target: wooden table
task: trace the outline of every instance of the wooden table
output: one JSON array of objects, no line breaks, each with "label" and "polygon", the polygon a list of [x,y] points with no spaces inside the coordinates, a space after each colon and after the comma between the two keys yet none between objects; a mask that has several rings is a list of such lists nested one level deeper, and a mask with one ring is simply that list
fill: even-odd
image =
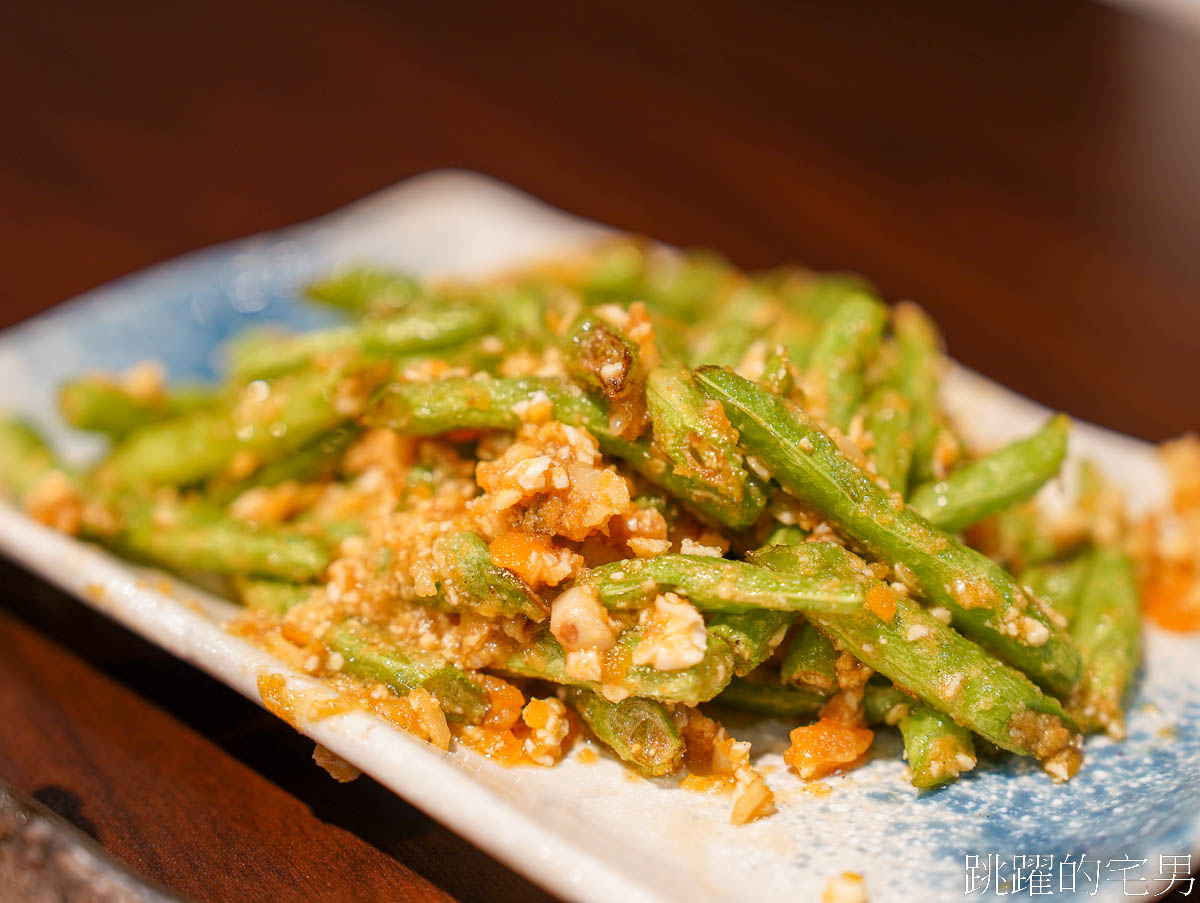
[{"label": "wooden table", "polygon": [[[837,4],[627,2],[579,15],[566,4],[399,4],[318,0],[249,0],[236,4],[42,3],[9,6],[0,21],[0,244],[4,249],[2,326],[16,322],[96,284],[199,246],[307,219],[424,169],[455,165],[486,171],[573,211],[679,243],[713,245],[748,267],[793,260],[869,273],[889,298],[917,298],[943,323],[956,357],[1024,393],[1098,423],[1153,439],[1200,427],[1200,164],[1200,36],[1107,8],[1072,2]],[[368,780],[338,787],[310,762],[311,744],[246,701],[6,563],[0,569],[0,776],[68,816],[141,873],[194,900],[537,899],[545,895]]]}]

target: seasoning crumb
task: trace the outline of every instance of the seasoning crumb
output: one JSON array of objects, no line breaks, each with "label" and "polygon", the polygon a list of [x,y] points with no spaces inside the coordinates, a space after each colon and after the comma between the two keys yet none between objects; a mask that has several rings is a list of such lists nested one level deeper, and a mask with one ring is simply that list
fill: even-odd
[{"label": "seasoning crumb", "polygon": [[361,774],[361,770],[320,744],[316,744],[313,754],[313,761],[324,770],[333,778],[340,783],[346,783],[356,780]]},{"label": "seasoning crumb", "polygon": [[821,903],[868,903],[868,894],[865,880],[860,874],[847,871],[829,879],[821,897]]}]

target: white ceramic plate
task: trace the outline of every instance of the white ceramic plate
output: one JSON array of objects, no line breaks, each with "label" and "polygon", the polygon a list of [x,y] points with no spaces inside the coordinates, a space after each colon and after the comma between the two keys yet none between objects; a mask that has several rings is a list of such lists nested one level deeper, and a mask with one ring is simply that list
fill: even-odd
[{"label": "white ceramic plate", "polygon": [[[871,764],[829,781],[835,790],[828,797],[809,797],[781,761],[788,724],[765,722],[734,729],[755,742],[756,759],[777,794],[779,814],[743,828],[728,825],[729,801],[681,791],[672,780],[634,780],[611,758],[587,766],[570,758],[555,769],[501,768],[469,752],[440,753],[366,714],[348,714],[298,725],[301,730],[512,867],[562,897],[583,901],[817,900],[829,877],[846,870],[863,874],[873,901],[957,899],[970,888],[965,857],[976,856],[975,891],[982,883],[982,865],[1002,863],[1000,876],[977,896],[1011,889],[1016,856],[1049,856],[1053,896],[1115,899],[1128,890],[1162,891],[1160,855],[1191,855],[1200,833],[1200,641],[1146,629],[1147,662],[1131,712],[1129,738],[1123,745],[1092,737],[1081,776],[1065,786],[1052,785],[1034,766],[1014,759],[978,771],[940,791],[920,794],[905,782],[897,739],[883,736]],[[121,368],[151,356],[164,359],[173,378],[212,377],[223,341],[245,324],[277,321],[300,329],[326,321],[330,315],[297,300],[296,286],[340,261],[374,262],[426,272],[480,273],[576,246],[603,231],[480,176],[449,172],[421,176],[312,224],[199,252],[103,287],[0,336],[0,407],[31,413],[76,458],[95,452],[93,445],[63,431],[53,413],[53,389],[64,377],[92,367]],[[319,695],[326,689],[222,630],[234,607],[179,583],[162,593],[160,578],[30,521],[11,507],[0,505],[0,547],[13,559],[257,702],[260,673],[284,673],[292,690]],[[947,380],[946,400],[970,440],[989,446],[1035,428],[1046,411],[961,368]],[[1163,503],[1165,476],[1149,445],[1092,427],[1076,427],[1071,455],[1094,457],[1142,511]],[[1074,894],[1065,891],[1067,855],[1077,862]],[[1145,863],[1121,873],[1124,858]]]}]

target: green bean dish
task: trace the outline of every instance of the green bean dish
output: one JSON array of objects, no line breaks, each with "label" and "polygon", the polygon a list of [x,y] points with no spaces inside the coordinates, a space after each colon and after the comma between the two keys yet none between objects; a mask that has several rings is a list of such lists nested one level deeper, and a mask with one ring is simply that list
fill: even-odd
[{"label": "green bean dish", "polygon": [[[1096,469],[1084,467],[1070,502],[1052,516],[1039,509],[1039,490],[1063,474],[1071,424],[1062,414],[1001,449],[969,449],[938,400],[945,359],[937,326],[913,303],[886,305],[863,279],[790,268],[748,275],[714,254],[676,251],[622,237],[577,254],[476,281],[422,279],[374,269],[343,269],[305,288],[310,301],[340,309],[343,324],[304,334],[251,332],[233,340],[223,385],[165,386],[160,367],[147,363],[123,374],[85,374],[61,387],[60,412],[71,426],[107,437],[108,453],[87,469],[68,468],[24,421],[0,423],[0,479],[33,518],[131,559],[198,580],[243,606],[228,629],[334,688],[342,705],[369,710],[442,749],[458,744],[512,766],[553,766],[575,743],[617,758],[639,774],[730,794],[734,824],[769,816],[776,808],[773,790],[721,719],[778,718],[791,732],[781,781],[817,781],[865,762],[877,732],[898,729],[912,784],[926,791],[954,781],[991,755],[1029,756],[1060,783],[1084,767],[1082,737],[1092,730],[1123,737],[1123,705],[1138,666],[1140,610],[1186,621],[1178,600],[1196,596],[1194,575],[1167,574]],[[259,690],[274,712],[289,713],[279,680],[264,675]]]}]

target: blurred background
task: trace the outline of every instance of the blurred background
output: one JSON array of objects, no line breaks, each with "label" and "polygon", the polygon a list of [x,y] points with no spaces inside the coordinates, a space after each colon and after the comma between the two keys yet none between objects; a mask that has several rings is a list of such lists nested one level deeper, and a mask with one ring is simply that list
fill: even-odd
[{"label": "blurred background", "polygon": [[[495,176],[575,213],[682,245],[714,247],[747,268],[794,262],[867,274],[890,300],[916,299],[941,322],[955,358],[1033,398],[1103,425],[1156,441],[1200,425],[1200,10],[1189,0],[1104,5],[1078,0],[848,4],[663,2],[460,4],[255,0],[226,4],[42,2],[8,3],[0,14],[0,239],[5,265],[0,327],[15,323],[102,282],[198,247],[308,219],[427,169],[462,166]],[[241,699],[9,566],[0,563],[0,723],[24,727],[0,732],[0,776],[80,824],[138,872],[192,899],[539,898],[538,891],[366,780],[339,789],[308,761],[312,745]],[[72,679],[45,678],[49,665]]]}]

